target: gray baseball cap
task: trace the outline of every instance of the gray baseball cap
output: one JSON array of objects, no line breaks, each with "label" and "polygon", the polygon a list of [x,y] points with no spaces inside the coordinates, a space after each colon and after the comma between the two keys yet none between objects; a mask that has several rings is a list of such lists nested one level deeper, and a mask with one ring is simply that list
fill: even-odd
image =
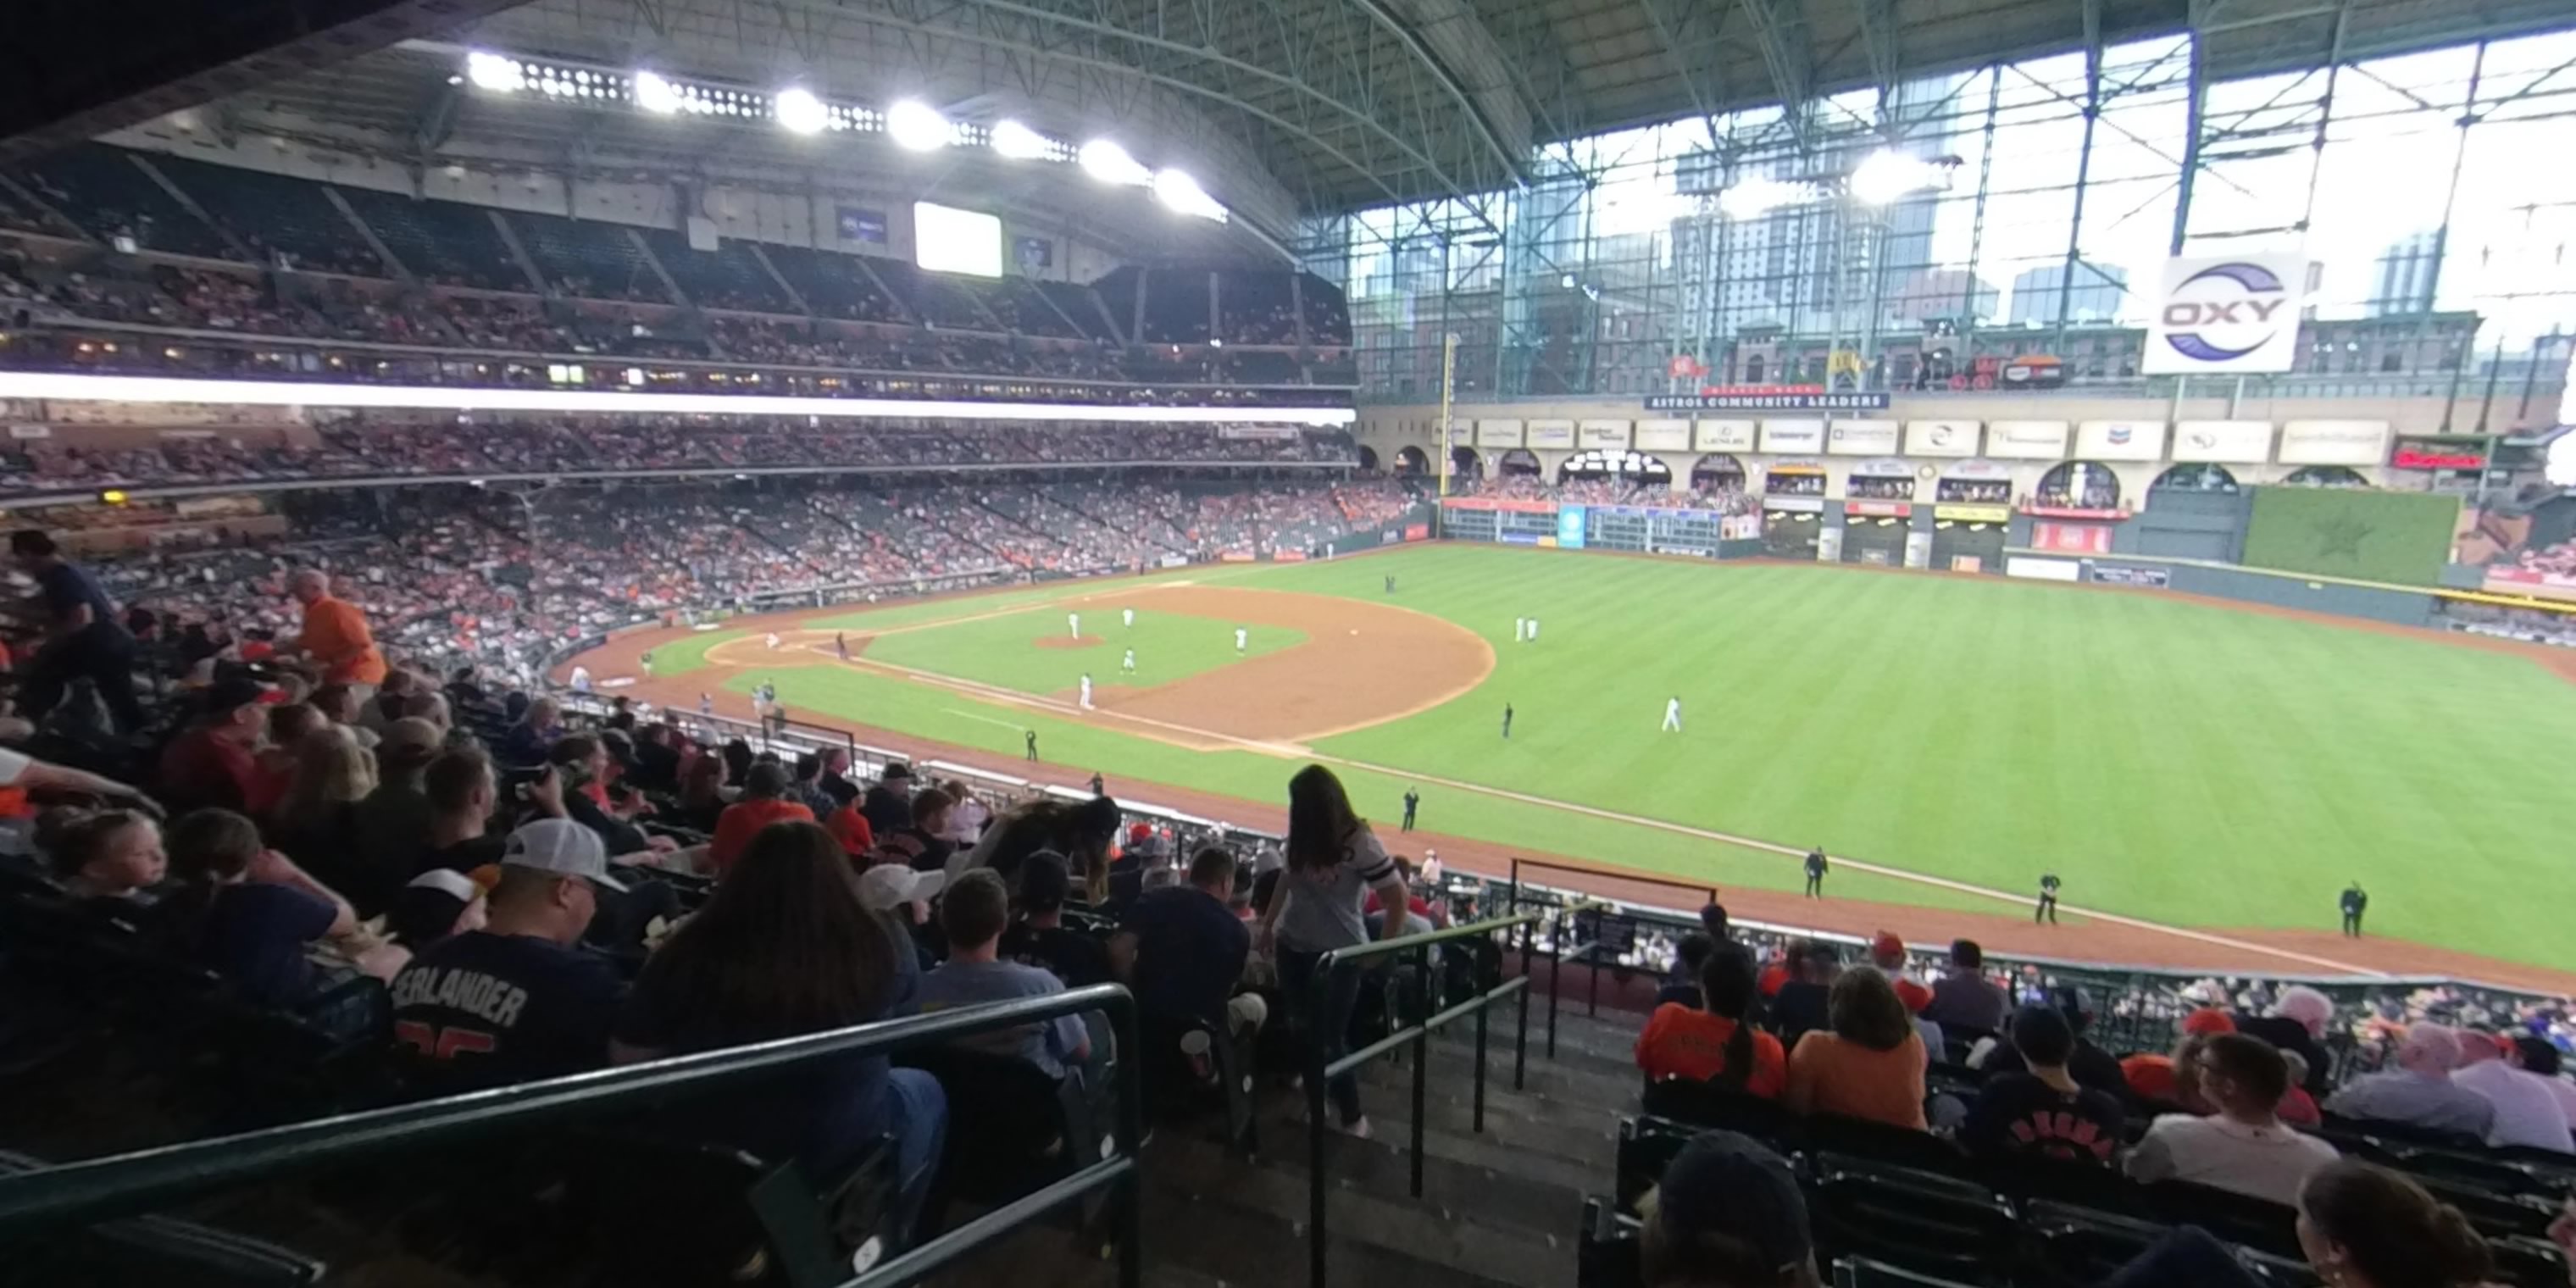
[{"label": "gray baseball cap", "polygon": [[597,833],[579,823],[567,819],[547,818],[527,823],[509,834],[500,863],[506,866],[526,868],[562,876],[579,877],[610,890],[625,892],[629,887],[609,875],[605,845]]}]

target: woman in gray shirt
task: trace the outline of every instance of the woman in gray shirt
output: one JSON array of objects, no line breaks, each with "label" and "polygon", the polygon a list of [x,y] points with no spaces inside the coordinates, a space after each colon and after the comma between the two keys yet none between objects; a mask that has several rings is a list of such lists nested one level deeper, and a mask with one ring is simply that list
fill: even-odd
[{"label": "woman in gray shirt", "polygon": [[[1294,1014],[1311,995],[1317,970],[1324,953],[1359,945],[1369,938],[1363,910],[1370,889],[1377,889],[1385,908],[1403,908],[1406,892],[1396,866],[1352,808],[1338,779],[1322,765],[1310,765],[1291,778],[1286,868],[1262,920],[1256,943],[1266,952],[1275,944],[1281,982]],[[1332,973],[1317,1035],[1327,1064],[1348,1050],[1350,1024],[1365,969],[1358,963],[1338,963]],[[1332,1079],[1328,1087],[1343,1130],[1365,1138],[1370,1129],[1360,1107],[1356,1077],[1346,1073]],[[1400,929],[1404,918],[1389,918],[1382,925]]]}]

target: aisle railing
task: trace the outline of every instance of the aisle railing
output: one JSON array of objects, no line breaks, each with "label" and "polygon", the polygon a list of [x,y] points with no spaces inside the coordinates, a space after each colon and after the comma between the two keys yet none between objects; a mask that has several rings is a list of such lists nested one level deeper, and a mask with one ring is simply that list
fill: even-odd
[{"label": "aisle railing", "polygon": [[[1424,1191],[1428,1041],[1431,1033],[1471,1014],[1475,1020],[1472,1127],[1477,1134],[1484,1131],[1488,1061],[1488,1011],[1493,1004],[1516,993],[1520,998],[1514,1069],[1514,1089],[1525,1085],[1529,1009],[1527,973],[1502,981],[1502,948],[1494,933],[1519,928],[1525,941],[1540,918],[1528,913],[1326,952],[1318,961],[1304,1016],[1308,1048],[1304,1076],[1309,1111],[1310,1281],[1314,1288],[1323,1288],[1327,1280],[1328,1181],[1325,1164],[1328,1081],[1399,1047],[1411,1044],[1410,1194],[1419,1199]],[[1336,968],[1410,952],[1418,985],[1419,1009],[1428,1009],[1440,995],[1433,949],[1456,941],[1473,941],[1479,951],[1476,995],[1425,1017],[1328,1063],[1322,1034],[1331,983]]]},{"label": "aisle railing", "polygon": [[[588,1118],[835,1059],[889,1052],[1095,1010],[1109,1015],[1119,1050],[1136,1051],[1135,1003],[1123,986],[1097,985],[1059,993],[848,1028],[71,1163],[0,1178],[0,1249],[17,1239],[146,1213],[229,1186],[303,1174],[396,1150],[489,1137],[514,1128],[558,1128],[571,1118]],[[840,1288],[884,1288],[916,1282],[999,1237],[1097,1191],[1114,1188],[1113,1234],[1120,1288],[1139,1288],[1142,1272],[1138,1149],[1142,1136],[1141,1093],[1124,1061],[1116,1069],[1117,1122],[1100,1158],[1029,1194],[937,1235],[841,1283]]]}]

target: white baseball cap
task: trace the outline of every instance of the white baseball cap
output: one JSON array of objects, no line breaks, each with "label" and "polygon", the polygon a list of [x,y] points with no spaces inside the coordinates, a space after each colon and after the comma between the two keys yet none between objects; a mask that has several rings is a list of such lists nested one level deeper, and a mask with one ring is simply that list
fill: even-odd
[{"label": "white baseball cap", "polygon": [[872,910],[887,911],[915,902],[925,901],[940,893],[947,881],[947,874],[942,870],[920,871],[899,863],[884,863],[868,868],[860,874],[858,888],[862,904]]},{"label": "white baseball cap", "polygon": [[547,818],[528,823],[510,833],[500,862],[505,866],[521,867],[563,876],[579,877],[610,890],[624,892],[628,887],[608,874],[608,859],[604,843],[595,831],[569,819]]}]

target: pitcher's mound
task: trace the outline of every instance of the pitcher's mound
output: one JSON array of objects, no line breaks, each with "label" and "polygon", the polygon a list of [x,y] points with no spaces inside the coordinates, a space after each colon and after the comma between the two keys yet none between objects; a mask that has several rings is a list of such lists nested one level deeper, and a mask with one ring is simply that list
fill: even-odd
[{"label": "pitcher's mound", "polygon": [[1047,635],[1037,638],[1034,642],[1036,647],[1043,649],[1085,649],[1103,646],[1107,642],[1102,637],[1087,635],[1076,637]]}]

